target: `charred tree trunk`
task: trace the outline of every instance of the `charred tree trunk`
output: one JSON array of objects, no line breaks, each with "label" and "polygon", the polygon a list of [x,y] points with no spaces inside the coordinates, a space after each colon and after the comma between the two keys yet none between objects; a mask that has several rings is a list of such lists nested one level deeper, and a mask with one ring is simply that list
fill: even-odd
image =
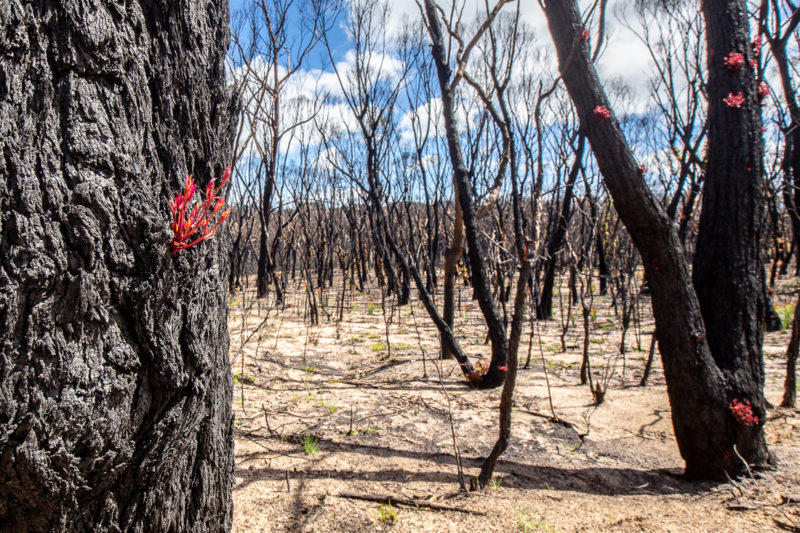
[{"label": "charred tree trunk", "polygon": [[[604,241],[602,231],[598,231],[598,235],[596,236],[597,262],[599,285],[599,294],[604,296],[607,295],[608,287],[608,281],[610,274],[606,258]],[[593,201],[592,204],[592,215],[594,219],[596,215],[595,211],[596,207]]]},{"label": "charred tree trunk", "polygon": [[537,319],[542,320],[552,318],[552,302],[558,254],[566,236],[570,217],[574,186],[581,167],[585,142],[584,134],[579,134],[578,146],[575,152],[575,159],[567,179],[562,206],[558,218],[556,226],[548,240],[545,272],[540,299],[536,307]]},{"label": "charred tree trunk", "polygon": [[267,296],[269,288],[269,280],[268,265],[270,261],[268,249],[267,222],[262,217],[262,221],[259,234],[259,251],[257,267],[257,277],[256,281],[257,291],[257,296],[259,299]]},{"label": "charred tree trunk", "polygon": [[463,159],[460,140],[455,121],[455,107],[451,71],[449,67],[437,11],[430,0],[425,0],[424,7],[428,26],[428,30],[432,43],[432,54],[435,64],[441,92],[442,108],[449,153],[453,170],[453,180],[462,214],[466,239],[468,263],[474,293],[485,319],[492,348],[492,355],[488,372],[483,378],[483,386],[490,387],[500,386],[505,378],[505,371],[501,369],[507,365],[508,344],[505,325],[491,294],[491,288],[478,239],[479,233],[472,189],[469,178],[469,173]]},{"label": "charred tree trunk", "polygon": [[[722,62],[728,50],[743,52],[746,65],[752,57],[748,34],[744,0],[702,2],[709,22],[709,50],[723,51],[709,57],[709,70],[716,72],[709,82],[710,130],[727,123],[728,133],[708,131],[711,144],[723,141],[726,134],[738,144],[720,148],[723,154],[734,148],[737,152],[731,179],[741,196],[756,195],[741,201],[746,212],[734,215],[735,219],[715,222],[734,231],[739,229],[734,220],[743,220],[742,241],[733,243],[742,272],[731,273],[749,290],[750,298],[745,298],[737,287],[724,299],[738,298],[742,307],[716,305],[721,316],[752,310],[751,322],[732,317],[730,328],[742,327],[732,332],[742,344],[726,355],[713,352],[708,343],[699,300],[691,279],[681,243],[671,221],[647,187],[637,163],[613,114],[604,116],[609,103],[581,35],[584,26],[575,0],[548,0],[544,9],[558,53],[560,72],[577,110],[615,207],[640,252],[651,291],[659,346],[667,382],[676,439],[689,476],[724,479],[724,474],[743,471],[743,467],[732,446],[749,462],[763,465],[768,459],[764,436],[763,368],[760,359],[761,332],[752,328],[763,317],[761,287],[749,288],[763,273],[758,254],[752,252],[750,240],[761,234],[754,217],[760,206],[761,189],[753,190],[753,178],[761,175],[760,147],[752,145],[761,130],[755,81],[746,67],[726,80],[719,80],[724,68]],[[752,427],[737,422],[728,407],[733,398],[752,401],[754,413],[760,423]],[[725,108],[722,100],[729,91],[742,92],[745,100],[741,109]],[[712,319],[713,351],[729,339],[719,339],[722,319]],[[723,187],[713,187],[713,193],[723,205],[727,194]],[[727,268],[715,273],[721,279]],[[720,119],[719,112],[732,115]],[[593,113],[600,105],[602,113]]]},{"label": "charred tree trunk", "polygon": [[800,348],[800,295],[798,299],[795,305],[790,341],[786,353],[787,362],[786,369],[786,374],[784,382],[784,393],[780,407],[794,408],[796,404],[796,371],[798,352]]},{"label": "charred tree trunk", "polygon": [[764,304],[764,313],[763,322],[767,332],[771,332],[780,331],[782,326],[782,322],[779,315],[778,315],[772,302],[768,286],[767,287],[766,272],[762,277],[762,282],[765,306]]},{"label": "charred tree trunk", "polygon": [[228,291],[231,293],[238,289],[242,266],[242,256],[240,248],[241,238],[241,233],[239,233],[234,241],[234,242],[229,253],[230,267],[228,276],[229,280],[228,285]]},{"label": "charred tree trunk", "polygon": [[[707,341],[716,365],[721,370],[727,403],[734,399],[750,401],[762,426],[750,427],[738,424],[732,418],[720,430],[720,441],[728,440],[735,444],[739,453],[751,463],[765,463],[768,455],[762,427],[766,410],[764,394],[764,373],[762,352],[766,291],[761,242],[764,232],[763,144],[760,131],[762,122],[753,71],[746,68],[733,72],[723,64],[724,54],[741,50],[749,62],[753,55],[750,42],[746,1],[704,0],[702,6],[707,25],[708,67],[708,141],[702,207],[693,267],[693,280],[705,326]],[[724,100],[731,93],[744,95],[750,102],[740,108],[730,107]],[[698,464],[693,471],[699,476],[706,476],[707,468]]]},{"label": "charred tree trunk", "polygon": [[[454,226],[452,242],[445,252],[444,257],[443,312],[443,318],[449,328],[453,330],[454,326],[455,306],[455,296],[457,276],[457,264],[464,251],[464,233],[462,212],[458,198],[458,193],[454,186],[455,193],[454,208],[455,212],[454,219]],[[443,337],[441,340],[441,355],[442,359],[453,358]]]},{"label": "charred tree trunk", "polygon": [[657,332],[654,332],[651,339],[651,342],[643,374],[639,383],[638,386],[642,387],[646,386],[651,372],[655,354],[656,342],[657,336]]},{"label": "charred tree trunk", "polygon": [[598,220],[599,215],[597,201],[593,196],[589,195],[589,199],[590,215],[593,225],[598,227],[595,238],[595,244],[597,252],[597,263],[599,286],[599,294],[605,296],[608,291],[608,282],[610,278],[610,272],[606,256],[605,245],[606,234],[605,223],[609,217],[605,214],[603,222]]},{"label": "charred tree trunk", "polygon": [[781,28],[783,35],[774,35],[768,40],[779,72],[784,97],[790,116],[790,124],[784,133],[785,139],[784,152],[781,167],[782,167],[784,184],[783,191],[784,203],[790,216],[792,231],[792,241],[795,247],[800,246],[800,106],[797,101],[797,94],[792,82],[791,67],[786,48],[788,41],[800,22],[800,11],[795,7],[795,12],[789,19],[785,28]]},{"label": "charred tree trunk", "polygon": [[0,5],[0,27],[3,33],[0,97],[0,344],[0,531],[227,531],[231,526],[233,465],[232,383],[228,360],[225,232],[173,257],[167,247],[171,240],[169,200],[180,192],[187,171],[193,173],[201,189],[226,166],[232,149],[234,105],[226,91],[224,59],[228,45],[228,2],[63,2],[6,2]]}]

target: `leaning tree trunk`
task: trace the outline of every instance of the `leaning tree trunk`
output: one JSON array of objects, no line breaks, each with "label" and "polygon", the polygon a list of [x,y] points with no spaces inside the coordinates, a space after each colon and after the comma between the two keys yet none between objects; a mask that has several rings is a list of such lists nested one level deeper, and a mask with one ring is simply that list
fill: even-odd
[{"label": "leaning tree trunk", "polygon": [[[676,439],[689,476],[724,479],[725,473],[737,473],[744,470],[735,450],[751,463],[764,464],[769,460],[763,434],[764,409],[763,396],[763,370],[758,361],[752,359],[759,333],[750,331],[750,324],[743,328],[753,336],[726,359],[721,354],[713,353],[708,341],[698,296],[694,289],[681,243],[671,220],[650,192],[621,129],[609,108],[610,104],[597,75],[588,48],[582,37],[583,24],[576,0],[547,0],[545,7],[549,28],[558,52],[559,66],[565,85],[575,105],[616,209],[641,254],[651,292],[659,346],[666,378]],[[749,110],[758,106],[753,79],[742,74],[740,81],[746,104],[738,112],[748,115],[747,121],[755,121],[757,136],[760,122]],[[728,407],[732,399],[751,400],[758,425],[747,425],[737,421]],[[739,266],[758,281],[762,269],[757,257],[745,252]],[[757,175],[762,168],[760,161],[751,161],[757,149],[750,145],[753,153],[736,161]],[[747,37],[738,28],[731,36],[748,61],[753,55],[747,51]],[[744,304],[747,309],[758,308],[762,296],[759,285]],[[739,194],[760,194],[743,180]],[[720,308],[720,314],[740,313],[745,309]],[[729,133],[742,143],[742,132],[737,128]],[[748,229],[743,237],[752,238],[758,231]],[[760,200],[754,199],[747,209],[756,209]],[[743,5],[742,0],[731,0],[730,4]]]},{"label": "leaning tree trunk", "polygon": [[229,39],[227,1],[154,2],[50,1],[0,3],[0,148],[0,455],[0,531],[222,531],[230,529],[233,456],[231,401],[232,383],[227,358],[228,343],[224,240],[220,235],[173,257],[167,247],[171,239],[169,201],[180,192],[187,171],[194,173],[200,189],[221,173],[231,154],[233,105],[225,87],[224,59]]},{"label": "leaning tree trunk", "polygon": [[488,371],[483,377],[482,385],[488,387],[496,387],[501,385],[505,378],[505,371],[501,369],[507,365],[508,345],[504,321],[493,299],[479,242],[476,211],[468,170],[463,160],[461,145],[455,119],[454,89],[451,85],[452,73],[448,64],[441,28],[436,10],[431,0],[425,0],[424,7],[431,43],[432,55],[436,68],[441,92],[442,110],[449,153],[453,170],[453,181],[456,191],[456,199],[461,207],[467,246],[468,264],[475,296],[485,319],[492,348],[492,355]]}]

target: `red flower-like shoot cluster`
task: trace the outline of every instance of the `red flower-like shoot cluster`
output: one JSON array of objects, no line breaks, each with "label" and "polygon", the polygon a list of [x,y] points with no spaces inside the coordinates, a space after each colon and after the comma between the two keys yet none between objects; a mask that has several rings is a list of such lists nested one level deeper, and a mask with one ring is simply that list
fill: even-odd
[{"label": "red flower-like shoot cluster", "polygon": [[751,44],[753,49],[756,54],[759,54],[762,44],[761,36],[759,35],[758,35],[753,39]]},{"label": "red flower-like shoot cluster", "polygon": [[723,100],[728,107],[735,108],[740,108],[743,103],[744,103],[745,99],[741,91],[735,95],[733,93],[729,93],[728,97],[724,98]]},{"label": "red flower-like shoot cluster", "polygon": [[609,118],[611,114],[610,110],[604,106],[599,105],[594,108],[593,113],[594,118],[599,121],[603,121]]},{"label": "red flower-like shoot cluster", "polygon": [[585,43],[586,42],[588,41],[590,37],[590,33],[588,29],[584,29],[582,32],[582,39]]},{"label": "red flower-like shoot cluster", "polygon": [[733,399],[729,407],[730,410],[738,423],[745,426],[753,426],[759,423],[758,417],[754,416],[751,403],[750,401],[742,402],[737,399]]},{"label": "red flower-like shoot cluster", "polygon": [[191,175],[187,175],[184,192],[173,199],[170,203],[173,219],[172,227],[174,235],[169,247],[173,257],[179,251],[190,247],[213,236],[217,229],[230,215],[230,209],[221,212],[216,222],[211,224],[213,217],[220,211],[224,204],[224,198],[219,196],[220,191],[229,181],[231,173],[230,165],[225,170],[218,186],[215,187],[215,178],[210,181],[205,192],[205,200],[201,203],[196,203],[189,211],[189,205],[192,200],[196,187]]},{"label": "red flower-like shoot cluster", "polygon": [[745,59],[742,53],[736,52],[731,52],[724,58],[723,62],[728,69],[732,71],[737,71],[743,66]]},{"label": "red flower-like shoot cluster", "polygon": [[758,91],[759,99],[763,99],[762,100],[768,96],[770,91],[768,84],[764,81],[761,81],[758,86]]}]

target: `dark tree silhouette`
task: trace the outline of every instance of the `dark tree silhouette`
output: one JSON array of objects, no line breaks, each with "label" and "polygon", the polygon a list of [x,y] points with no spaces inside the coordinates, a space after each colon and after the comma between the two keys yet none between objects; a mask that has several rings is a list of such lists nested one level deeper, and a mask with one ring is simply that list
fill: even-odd
[{"label": "dark tree silhouette", "polygon": [[186,171],[193,173],[201,189],[228,164],[232,140],[234,107],[225,87],[224,59],[229,40],[227,0],[200,2],[125,2],[65,0],[61,2],[4,2],[0,7],[0,74],[0,402],[0,531],[221,531],[230,529],[233,456],[231,401],[232,385],[227,359],[228,344],[224,238],[221,234],[173,257],[167,247],[171,239],[169,200],[180,192]]},{"label": "dark tree silhouette", "polygon": [[[614,204],[641,254],[650,285],[658,339],[666,376],[676,438],[690,477],[716,478],[743,470],[741,456],[750,463],[765,465],[769,458],[764,438],[763,362],[761,356],[763,313],[763,265],[758,251],[761,232],[759,220],[763,206],[760,178],[762,172],[759,105],[753,70],[730,71],[722,61],[729,51],[741,51],[746,66],[753,56],[747,29],[747,12],[744,0],[702,2],[709,34],[709,157],[701,236],[698,240],[694,285],[675,226],[652,194],[613,114],[582,35],[584,27],[576,1],[542,1],[557,51],[564,82],[577,109]],[[750,401],[761,424],[748,425],[738,422],[728,407],[733,399]],[[722,99],[727,93],[742,93],[741,108],[731,108]],[[717,244],[707,242],[716,232],[729,248],[721,253]],[[730,291],[715,309],[710,300],[724,290]]]}]

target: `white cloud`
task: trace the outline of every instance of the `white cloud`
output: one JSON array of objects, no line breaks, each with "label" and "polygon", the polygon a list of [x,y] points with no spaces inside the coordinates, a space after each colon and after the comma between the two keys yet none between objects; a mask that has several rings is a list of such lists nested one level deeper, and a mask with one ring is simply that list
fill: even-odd
[{"label": "white cloud", "polygon": [[[284,155],[291,155],[301,141],[317,146],[322,140],[319,129],[356,131],[356,119],[344,100],[344,91],[352,90],[354,82],[353,75],[357,62],[371,72],[371,78],[380,82],[397,83],[407,66],[391,50],[391,39],[398,35],[404,21],[419,18],[419,10],[415,0],[392,0],[385,31],[389,41],[382,53],[376,51],[357,57],[354,49],[347,50],[336,65],[338,76],[332,67],[300,69],[293,74],[281,91],[282,129],[288,128],[296,121],[306,122],[283,141],[280,148]],[[598,66],[602,78],[609,88],[620,79],[634,91],[624,109],[628,112],[642,112],[650,107],[648,81],[652,66],[650,57],[645,47],[633,33],[616,19],[615,10],[633,9],[631,0],[611,0],[608,10],[607,47],[601,55]],[[546,80],[557,73],[555,54],[544,16],[536,1],[520,3],[521,17],[531,28],[538,47],[528,56],[525,68],[521,64],[514,69],[514,81],[520,81],[524,70],[537,72]],[[401,111],[398,126],[402,144],[412,144],[412,115],[417,117],[417,127],[425,127],[429,116],[432,120],[431,135],[441,137],[444,133],[440,99],[434,98],[427,102],[417,103],[414,110]],[[268,99],[262,99],[260,106],[251,100],[249,106],[252,123],[244,124],[244,139],[250,138],[247,154],[254,155],[256,145],[266,146],[269,140],[264,130],[263,112],[270,106]],[[464,23],[468,28],[485,15],[484,0],[468,0],[464,8]],[[481,105],[459,106],[457,110],[457,122],[463,131],[468,123],[475,124]],[[512,99],[512,112],[519,117],[527,116],[531,95],[517,94]],[[254,72],[259,78],[273,71],[262,56],[251,61],[250,78]],[[245,102],[253,95],[264,95],[263,86],[255,79],[250,79],[245,88]],[[241,79],[248,73],[244,67],[229,70],[229,79]],[[545,110],[545,120],[559,118]],[[511,14],[516,7],[513,3],[503,9]],[[285,74],[285,68],[278,66],[279,77]],[[582,0],[584,9],[591,0]],[[444,9],[448,10],[447,2],[442,2]],[[461,90],[469,92],[462,82]]]}]

